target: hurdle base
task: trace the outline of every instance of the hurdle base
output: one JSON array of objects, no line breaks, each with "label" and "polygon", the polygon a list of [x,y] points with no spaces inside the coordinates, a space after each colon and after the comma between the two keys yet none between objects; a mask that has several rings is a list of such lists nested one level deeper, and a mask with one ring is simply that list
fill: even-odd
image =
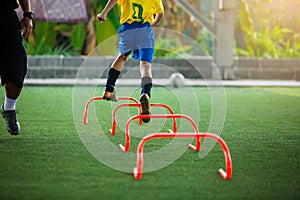
[{"label": "hurdle base", "polygon": [[122,144],[119,144],[119,147],[122,152],[127,152],[125,148]]},{"label": "hurdle base", "polygon": [[142,176],[142,173],[138,173],[138,170],[136,166],[134,169],[133,167],[133,171],[134,177],[136,180],[140,180]]},{"label": "hurdle base", "polygon": [[109,131],[111,135],[115,135],[116,131],[113,131],[113,129],[109,129]]},{"label": "hurdle base", "polygon": [[196,148],[197,147],[191,144],[189,144],[188,147],[193,150],[195,151],[199,151],[200,149],[199,150]]},{"label": "hurdle base", "polygon": [[230,179],[227,177],[227,174],[221,167],[218,171],[220,176],[224,179],[226,180]]},{"label": "hurdle base", "polygon": [[169,129],[168,128],[168,132],[171,134],[175,134],[173,130]]}]

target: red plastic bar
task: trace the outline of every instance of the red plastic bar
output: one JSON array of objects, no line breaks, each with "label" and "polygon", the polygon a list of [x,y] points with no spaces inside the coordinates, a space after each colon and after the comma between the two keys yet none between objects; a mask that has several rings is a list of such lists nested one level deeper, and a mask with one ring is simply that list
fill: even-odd
[{"label": "red plastic bar", "polygon": [[134,176],[136,180],[137,180],[141,179],[142,175],[143,167],[143,151],[145,143],[150,140],[156,138],[196,138],[196,140],[200,140],[200,138],[209,138],[218,141],[222,148],[224,153],[226,165],[226,171],[224,171],[221,167],[218,171],[221,177],[226,180],[230,179],[232,175],[232,163],[230,154],[229,149],[225,142],[222,138],[217,135],[209,133],[178,133],[174,135],[175,134],[165,133],[154,133],[156,134],[151,134],[144,137],[140,142],[137,149],[137,159],[136,166],[133,170]]},{"label": "red plastic bar", "polygon": [[[191,124],[193,126],[194,132],[198,133],[199,131],[197,126],[194,120],[190,117],[186,115],[180,114],[169,114],[165,115],[137,115],[132,117],[126,122],[125,133],[125,147],[121,144],[119,144],[120,149],[124,152],[126,152],[129,150],[130,146],[130,135],[129,131],[130,123],[135,120],[137,119],[150,118],[154,118],[159,119],[157,118],[163,119],[161,118],[173,119],[175,120],[179,118],[188,120]],[[199,141],[196,141],[197,146],[196,146],[194,150],[200,150],[200,138]]]},{"label": "red plastic bar", "polygon": [[[87,101],[84,112],[84,118],[83,123],[86,124],[88,123],[88,110],[89,106],[92,101],[101,100],[106,100],[101,97],[94,97],[92,98],[91,98]],[[118,100],[126,100],[135,102],[137,104],[139,103],[135,98],[131,97],[118,97]]]},{"label": "red plastic bar", "polygon": [[[112,118],[112,128],[110,129],[110,133],[113,135],[115,135],[116,131],[116,127],[117,123],[116,118],[117,111],[122,107],[138,107],[139,111],[139,113],[141,113],[140,108],[142,107],[138,106],[141,104],[135,103],[137,104],[132,104],[126,103],[128,104],[121,104],[116,107],[113,111]],[[142,120],[139,120],[139,124],[141,125],[142,124]]]},{"label": "red plastic bar", "polygon": [[[139,115],[141,114],[141,110],[142,108],[141,104],[131,104],[127,103],[129,104],[121,104],[116,107],[113,112],[112,119],[112,129],[110,129],[110,133],[113,135],[115,135],[116,131],[116,127],[117,123],[116,119],[117,111],[122,107],[138,107],[139,111]],[[169,112],[170,114],[174,114],[174,111],[168,106],[164,104],[156,103],[150,103],[150,107],[161,107],[166,108]],[[176,120],[177,119],[173,118],[173,130],[172,132],[176,133],[177,131],[177,127]],[[139,119],[139,123],[141,126],[142,122],[142,118]]]}]

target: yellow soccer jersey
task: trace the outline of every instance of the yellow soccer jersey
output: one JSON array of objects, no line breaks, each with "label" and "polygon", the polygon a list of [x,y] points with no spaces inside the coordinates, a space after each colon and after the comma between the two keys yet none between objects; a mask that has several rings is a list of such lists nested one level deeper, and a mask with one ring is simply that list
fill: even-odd
[{"label": "yellow soccer jersey", "polygon": [[163,5],[161,0],[118,0],[118,3],[121,7],[121,14],[120,23],[122,24],[126,23],[130,24],[134,22],[144,23],[147,22],[152,23],[154,19],[153,15],[162,13],[164,10]]}]

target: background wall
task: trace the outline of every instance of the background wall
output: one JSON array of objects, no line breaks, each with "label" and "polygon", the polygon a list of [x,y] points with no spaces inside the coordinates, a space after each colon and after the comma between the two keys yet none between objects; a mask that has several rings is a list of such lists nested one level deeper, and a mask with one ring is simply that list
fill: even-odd
[{"label": "background wall", "polygon": [[[77,57],[70,57],[58,56],[54,57],[42,56],[33,56],[29,58],[29,65],[27,78],[75,78],[80,66],[85,63],[84,68],[85,66],[87,72],[93,74],[97,72],[99,68],[103,68],[103,70],[107,70],[114,58],[113,56],[103,57],[87,57],[83,56]],[[279,80],[296,80],[300,81],[300,59],[273,59],[251,58],[234,58],[234,68],[235,79],[256,79]],[[201,78],[212,79],[212,66],[211,68],[212,61],[211,57],[202,56],[200,57],[192,57],[187,60],[183,59],[169,58],[156,58],[153,62],[153,76],[156,78],[168,78],[175,70],[183,74],[187,78],[199,79]],[[139,77],[138,62],[130,58],[123,71],[133,70],[130,76],[123,77],[126,78]],[[161,65],[170,67],[170,70],[161,70]],[[200,70],[202,74],[198,74]],[[103,73],[105,77],[107,73]]]}]

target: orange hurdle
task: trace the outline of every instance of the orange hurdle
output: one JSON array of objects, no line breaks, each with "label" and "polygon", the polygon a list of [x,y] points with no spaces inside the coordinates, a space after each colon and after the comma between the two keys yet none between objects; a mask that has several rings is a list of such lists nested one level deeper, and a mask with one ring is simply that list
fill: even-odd
[{"label": "orange hurdle", "polygon": [[[170,114],[168,115],[137,115],[132,117],[126,122],[125,133],[125,147],[121,144],[119,144],[119,148],[124,152],[126,152],[129,150],[130,146],[130,138],[129,127],[131,122],[137,119],[150,118],[156,118],[156,119],[160,118],[164,118],[171,119],[175,120],[179,118],[186,119],[191,123],[193,128],[196,133],[199,133],[198,128],[194,120],[190,117],[186,115],[180,114]],[[191,149],[199,151],[200,149],[200,139],[198,140],[196,140],[196,146],[194,146],[190,144],[189,146]],[[173,135],[175,134],[170,134]]]},{"label": "orange hurdle", "polygon": [[[201,146],[200,139],[203,138],[208,138],[216,140],[221,146],[224,153],[226,165],[226,172],[221,167],[218,171],[221,177],[226,180],[230,179],[232,175],[232,163],[230,154],[229,149],[223,139],[217,135],[210,133],[200,133],[196,124],[194,120],[190,117],[186,115],[180,114],[174,114],[173,110],[168,106],[164,104],[150,104],[150,107],[162,107],[167,109],[171,113],[169,114],[159,115],[155,114],[151,115],[141,115],[141,105],[135,98],[131,97],[119,97],[118,100],[123,100],[132,101],[135,103],[127,103],[118,105],[114,110],[112,116],[113,120],[112,125],[112,129],[109,130],[113,136],[116,132],[116,115],[118,110],[122,107],[128,106],[129,107],[138,107],[139,114],[130,118],[126,123],[125,132],[125,146],[119,143],[119,148],[124,152],[129,151],[130,145],[130,137],[129,128],[132,121],[138,119],[141,126],[143,118],[152,118],[159,119],[157,118],[173,119],[173,131],[170,131],[170,133],[158,133],[150,134],[144,137],[140,142],[137,149],[137,157],[136,166],[133,170],[134,176],[136,180],[141,179],[143,170],[143,150],[146,142],[152,139],[159,138],[196,138],[196,145],[189,144],[188,147],[195,151],[199,151]],[[187,133],[177,132],[177,128],[176,119],[187,119],[191,124],[194,130],[194,133]],[[99,100],[105,100],[101,97],[93,97],[87,101],[84,112],[84,117],[83,121],[86,125],[88,122],[88,112],[89,106],[92,101]]]},{"label": "orange hurdle", "polygon": [[[140,116],[141,114],[141,104],[137,103],[138,104],[131,104],[127,103],[129,104],[121,104],[116,107],[113,112],[112,119],[113,117],[112,128],[111,130],[110,128],[110,133],[113,135],[115,135],[116,131],[116,124],[117,126],[116,117],[117,111],[122,107],[138,107],[139,113]],[[164,104],[156,103],[150,103],[150,107],[161,107],[166,108],[169,112],[170,114],[174,114],[173,110],[168,106]],[[177,127],[175,118],[173,118],[173,131],[171,132],[177,132]],[[139,123],[141,126],[142,122],[142,118],[139,119]]]},{"label": "orange hurdle", "polygon": [[196,141],[200,141],[200,138],[208,138],[213,139],[218,141],[222,148],[224,153],[226,165],[226,171],[224,171],[221,167],[218,171],[221,177],[226,180],[230,179],[232,175],[232,163],[230,154],[229,149],[224,140],[220,137],[214,134],[208,133],[199,133],[195,132],[197,133],[179,133],[175,134],[165,133],[157,133],[148,135],[143,138],[140,142],[137,149],[137,159],[136,166],[133,170],[134,176],[136,180],[137,180],[141,179],[142,175],[143,167],[144,163],[143,162],[143,151],[145,143],[150,140],[156,138],[196,138]]},{"label": "orange hurdle", "polygon": [[[94,97],[92,98],[91,98],[87,101],[84,112],[84,121],[83,119],[84,124],[87,124],[88,122],[88,109],[91,102],[98,100],[106,100],[101,97]],[[136,103],[137,104],[139,103],[135,98],[131,97],[118,97],[118,100],[123,100],[132,101]],[[139,112],[141,112],[140,110]]]},{"label": "orange hurdle", "polygon": [[[115,135],[116,131],[116,127],[117,123],[116,118],[117,111],[122,107],[137,107],[140,115],[141,113],[141,109],[142,107],[140,103],[135,98],[131,97],[118,97],[118,100],[123,100],[132,101],[135,103],[131,104],[129,103],[125,104],[121,104],[116,107],[113,111],[112,118],[112,128],[110,129],[110,133],[113,135]],[[91,98],[87,101],[84,112],[84,116],[83,123],[86,124],[88,123],[88,111],[90,103],[97,100],[106,100],[101,97],[94,97],[92,98]],[[160,107],[165,108],[168,110],[170,114],[174,114],[174,111],[168,106],[164,104],[158,103],[150,103],[150,107]],[[173,119],[173,131],[171,132],[177,132],[177,128],[176,121],[177,120]],[[141,126],[142,122],[142,118],[139,119],[139,123]]]}]

